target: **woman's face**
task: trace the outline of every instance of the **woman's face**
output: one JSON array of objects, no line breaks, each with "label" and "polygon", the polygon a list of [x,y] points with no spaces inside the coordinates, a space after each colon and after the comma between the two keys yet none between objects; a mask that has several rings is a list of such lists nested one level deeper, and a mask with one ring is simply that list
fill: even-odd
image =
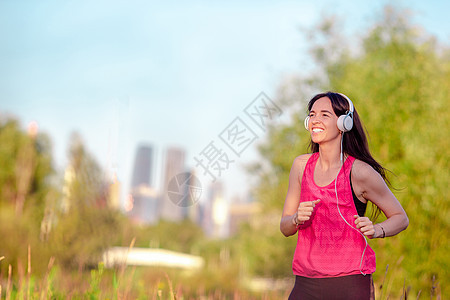
[{"label": "woman's face", "polygon": [[335,139],[340,136],[340,132],[337,126],[337,117],[333,110],[330,99],[327,97],[323,97],[314,102],[309,115],[310,119],[309,118],[308,128],[311,134],[311,138],[313,142],[319,144],[331,140]]}]

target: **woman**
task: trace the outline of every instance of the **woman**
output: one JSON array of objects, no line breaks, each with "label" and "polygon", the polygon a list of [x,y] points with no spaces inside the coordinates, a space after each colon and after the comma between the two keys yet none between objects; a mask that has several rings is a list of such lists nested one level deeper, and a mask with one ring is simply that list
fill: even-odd
[{"label": "woman", "polygon": [[[395,235],[407,228],[409,221],[404,210],[386,184],[385,170],[370,154],[364,130],[358,115],[349,98],[340,93],[329,92],[315,95],[308,104],[309,114],[305,121],[305,126],[311,135],[311,154],[299,155],[294,161],[290,172],[288,189],[279,229],[286,236],[291,236],[298,232],[298,239],[293,261],[293,272],[297,277],[289,299],[374,299],[372,275],[375,270],[375,253],[367,243],[367,238],[382,238]],[[368,200],[386,215],[386,221],[375,224],[364,215]]]}]

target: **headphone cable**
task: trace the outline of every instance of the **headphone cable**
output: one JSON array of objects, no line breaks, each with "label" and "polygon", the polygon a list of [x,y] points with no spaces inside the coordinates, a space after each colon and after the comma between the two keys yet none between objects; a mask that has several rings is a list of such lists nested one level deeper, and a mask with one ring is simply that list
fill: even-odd
[{"label": "headphone cable", "polygon": [[343,142],[344,132],[342,133],[341,142],[341,147],[340,158],[341,166],[339,171],[336,176],[335,181],[335,190],[337,209],[339,214],[346,224],[356,231],[364,238],[365,244],[364,250],[363,250],[360,262],[360,271],[362,275],[366,276],[367,274],[363,272],[362,271],[362,266],[363,260],[367,246],[368,246],[367,238],[357,229],[349,224],[342,214],[339,207],[339,200],[337,190],[337,179],[341,169],[344,167],[343,154]]}]

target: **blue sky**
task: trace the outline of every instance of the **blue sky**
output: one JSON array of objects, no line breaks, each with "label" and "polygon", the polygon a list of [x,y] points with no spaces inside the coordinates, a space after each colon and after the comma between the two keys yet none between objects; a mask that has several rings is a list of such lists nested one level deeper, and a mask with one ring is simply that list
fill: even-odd
[{"label": "blue sky", "polygon": [[[187,165],[194,165],[193,158],[212,140],[262,91],[272,98],[281,79],[290,73],[299,73],[311,66],[306,53],[308,43],[300,32],[299,27],[310,27],[318,22],[323,13],[336,14],[344,21],[344,28],[350,32],[362,35],[380,12],[386,1],[226,1],[44,1],[22,1],[0,0],[0,113],[11,113],[25,125],[31,121],[37,121],[41,130],[49,134],[52,140],[56,166],[61,169],[65,166],[70,133],[76,131],[81,134],[88,149],[107,171],[115,171],[127,190],[136,147],[142,142],[155,146],[157,163],[161,160],[163,150],[171,145],[184,147],[187,152]],[[402,1],[398,3],[415,11],[413,21],[448,45],[449,40],[448,1]],[[228,184],[229,196],[245,193],[246,177],[239,166],[256,159],[255,149],[249,149],[223,177]],[[158,164],[154,170],[157,177],[161,172]]]}]

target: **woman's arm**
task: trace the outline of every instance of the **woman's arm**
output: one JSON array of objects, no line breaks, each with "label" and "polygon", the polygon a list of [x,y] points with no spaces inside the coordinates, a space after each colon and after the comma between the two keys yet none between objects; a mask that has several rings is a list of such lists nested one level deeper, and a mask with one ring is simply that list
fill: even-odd
[{"label": "woman's arm", "polygon": [[357,197],[362,196],[366,201],[370,201],[380,208],[385,215],[387,219],[380,223],[373,225],[371,221],[366,218],[356,218],[357,227],[367,236],[371,238],[378,238],[390,236],[393,236],[404,230],[408,227],[409,221],[406,213],[401,205],[386,184],[381,175],[377,172],[368,164],[359,160],[355,160],[352,170],[352,181]]},{"label": "woman's arm", "polygon": [[293,235],[297,232],[297,225],[294,223],[300,224],[301,221],[299,220],[298,215],[299,200],[300,196],[301,182],[302,177],[305,166],[311,154],[306,154],[297,157],[294,161],[291,168],[289,178],[289,185],[284,205],[282,216],[280,223],[280,230],[286,237]]}]

